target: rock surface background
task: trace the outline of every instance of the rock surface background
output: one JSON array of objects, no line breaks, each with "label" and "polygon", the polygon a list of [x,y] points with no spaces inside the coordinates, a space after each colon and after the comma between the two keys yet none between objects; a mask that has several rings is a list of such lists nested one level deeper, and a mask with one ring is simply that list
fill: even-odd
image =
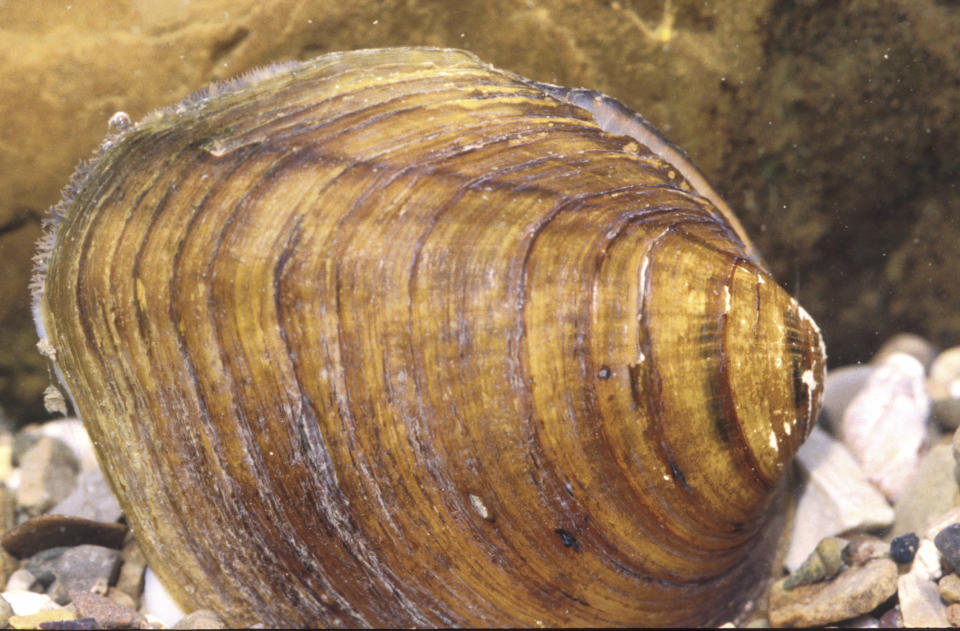
[{"label": "rock surface background", "polygon": [[794,292],[824,329],[834,366],[864,358],[891,332],[914,330],[943,347],[960,342],[960,291],[956,291],[960,152],[960,4],[943,0],[853,0],[845,4],[816,0],[753,0],[735,3],[697,0],[630,0],[583,2],[568,0],[357,0],[347,3],[324,0],[201,0],[170,2],[99,0],[31,2],[0,0],[0,404],[15,421],[44,417],[41,392],[50,381],[29,315],[28,284],[33,247],[44,211],[57,200],[74,167],[98,146],[113,112],[124,109],[135,121],[155,108],[172,103],[214,79],[224,79],[277,60],[307,58],[334,50],[397,45],[455,46],[470,49],[490,63],[542,81],[600,89],[642,113],[691,156],[739,214],[779,280]]}]

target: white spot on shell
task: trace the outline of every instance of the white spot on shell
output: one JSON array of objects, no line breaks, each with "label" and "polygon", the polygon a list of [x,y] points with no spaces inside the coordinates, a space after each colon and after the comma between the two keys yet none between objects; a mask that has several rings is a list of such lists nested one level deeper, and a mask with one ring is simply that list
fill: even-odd
[{"label": "white spot on shell", "polygon": [[771,448],[775,451],[779,451],[779,445],[776,436],[775,431],[774,433],[771,429],[769,437],[769,444]]},{"label": "white spot on shell", "polygon": [[728,313],[731,308],[731,293],[729,288],[726,284],[722,287],[724,294],[724,313]]},{"label": "white spot on shell", "polygon": [[816,390],[817,383],[813,371],[808,369],[802,373],[801,380],[807,387],[810,390]]},{"label": "white spot on shell", "polygon": [[[792,425],[790,422],[786,421],[783,424],[784,431],[787,436],[791,435],[792,431]],[[794,419],[793,423],[796,423],[796,419]]]},{"label": "white spot on shell", "polygon": [[467,495],[472,507],[483,520],[490,520],[490,512],[481,498],[473,493]]},{"label": "white spot on shell", "polygon": [[110,133],[121,133],[127,130],[131,125],[131,120],[128,114],[122,111],[118,111],[109,119],[108,126]]},{"label": "white spot on shell", "polygon": [[52,361],[56,362],[56,350],[47,338],[41,338],[37,343],[37,347],[40,353]]}]

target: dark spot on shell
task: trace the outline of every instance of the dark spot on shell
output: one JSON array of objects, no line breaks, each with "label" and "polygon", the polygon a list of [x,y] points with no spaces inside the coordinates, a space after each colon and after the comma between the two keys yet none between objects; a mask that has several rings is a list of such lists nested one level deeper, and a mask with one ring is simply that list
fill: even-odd
[{"label": "dark spot on shell", "polygon": [[568,531],[562,528],[556,528],[554,531],[559,537],[562,544],[568,548],[573,548],[575,552],[580,552],[580,547],[576,538]]}]

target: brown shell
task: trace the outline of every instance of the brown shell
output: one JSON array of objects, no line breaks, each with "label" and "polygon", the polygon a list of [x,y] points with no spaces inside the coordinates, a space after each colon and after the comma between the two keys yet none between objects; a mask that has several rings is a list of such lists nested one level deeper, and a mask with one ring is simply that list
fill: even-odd
[{"label": "brown shell", "polygon": [[94,162],[80,171],[54,216],[39,258],[35,311],[41,338],[97,447],[99,459],[154,570],[186,609],[213,608],[233,624],[418,626],[707,624],[728,618],[766,573],[781,519],[775,509],[778,481],[816,416],[825,365],[820,335],[808,315],[770,278],[735,219],[690,163],[637,115],[600,94],[542,85],[490,67],[462,50],[390,49],[330,54],[305,63],[277,66],[208,90],[110,136]]}]

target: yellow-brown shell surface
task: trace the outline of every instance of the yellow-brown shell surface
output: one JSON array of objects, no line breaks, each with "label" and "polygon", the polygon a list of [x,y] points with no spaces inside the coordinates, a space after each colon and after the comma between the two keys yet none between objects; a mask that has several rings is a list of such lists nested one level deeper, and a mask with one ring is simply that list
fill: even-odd
[{"label": "yellow-brown shell surface", "polygon": [[206,91],[113,135],[56,209],[39,260],[35,310],[40,335],[98,450],[98,456],[155,571],[186,608],[215,608],[233,624],[304,625],[579,625],[704,624],[728,617],[766,572],[780,520],[775,509],[778,481],[816,416],[824,367],[820,335],[807,314],[769,277],[732,215],[689,162],[638,117],[601,94],[538,84],[488,66],[462,50],[390,49],[326,55],[306,63],[281,65]]}]

